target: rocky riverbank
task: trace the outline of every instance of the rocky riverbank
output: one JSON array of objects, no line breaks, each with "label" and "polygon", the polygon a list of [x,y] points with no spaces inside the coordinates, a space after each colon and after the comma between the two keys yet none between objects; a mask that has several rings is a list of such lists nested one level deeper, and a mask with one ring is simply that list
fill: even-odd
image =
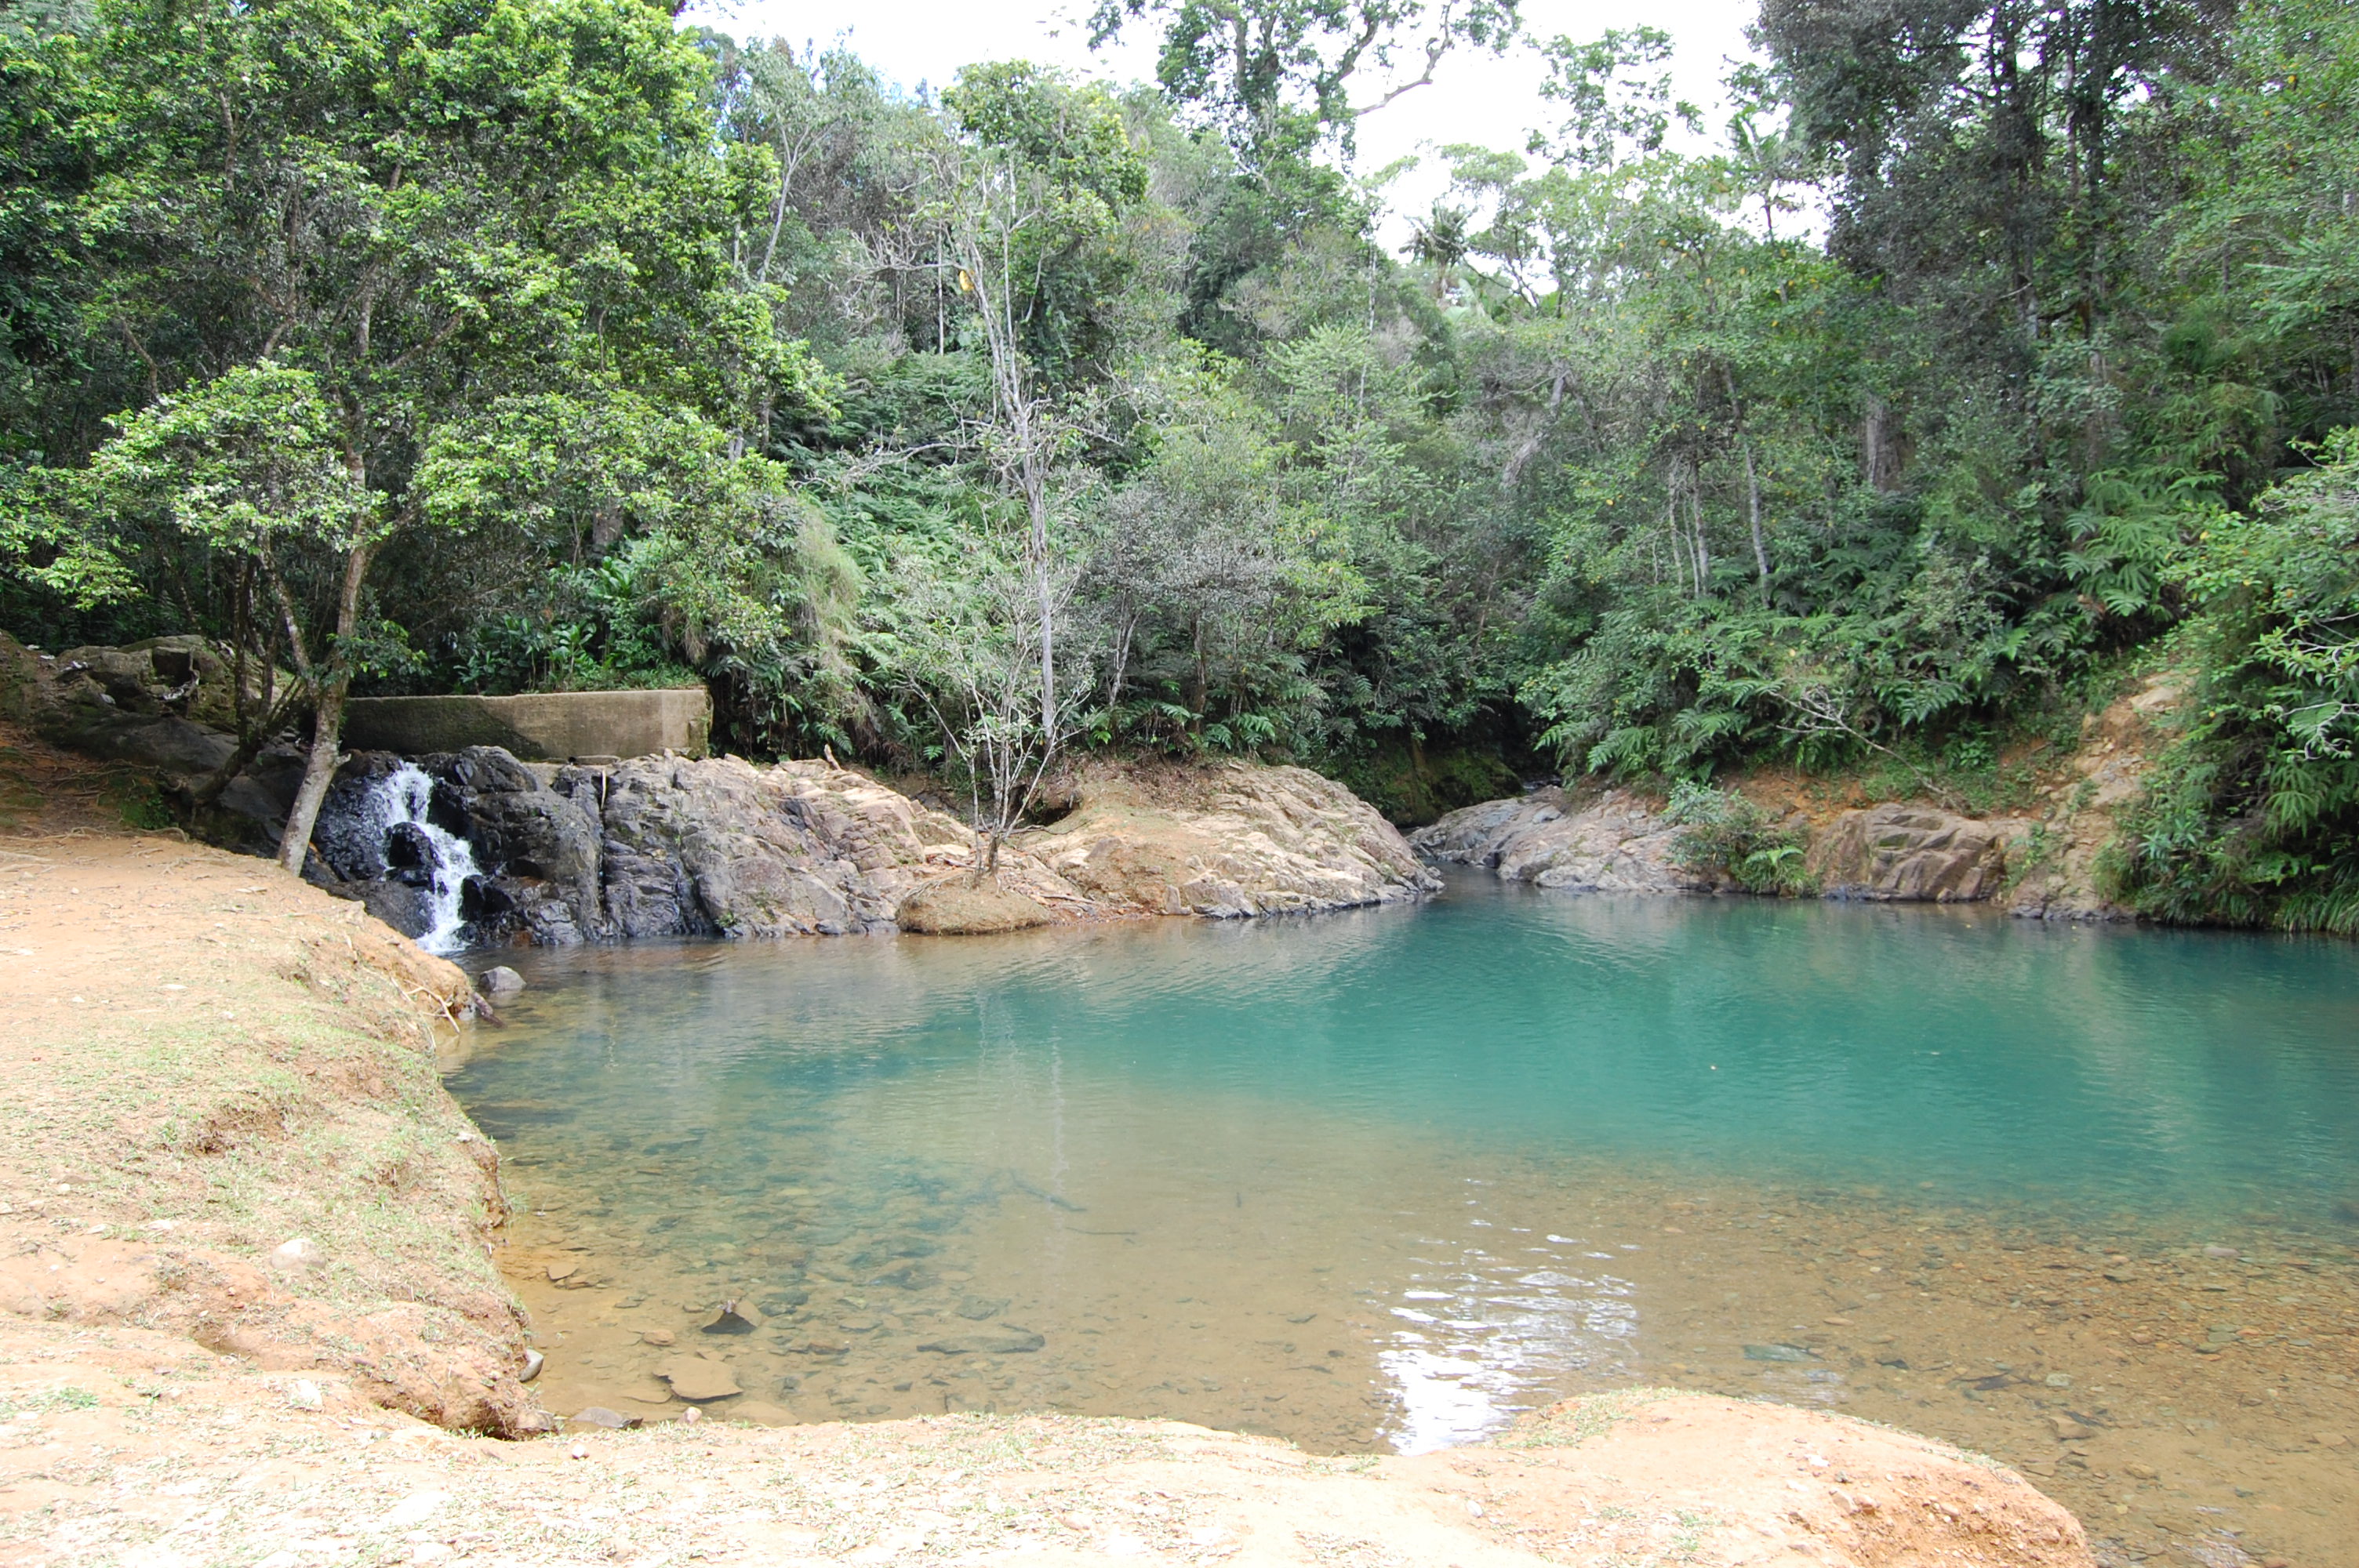
[{"label": "rocky riverbank", "polygon": [[[2110,921],[2134,917],[2105,896],[2099,884],[2098,856],[2113,837],[2117,811],[2138,797],[2147,768],[2185,693],[2183,683],[2167,674],[2147,679],[2086,720],[2079,745],[2045,764],[2025,810],[1977,818],[1924,800],[1844,802],[1816,796],[1789,779],[1750,780],[1737,785],[1764,808],[1777,827],[1803,840],[1810,881],[1822,896],[1870,902],[2003,903],[2014,914],[2036,918]],[[1574,891],[1660,894],[1734,892],[1726,878],[1680,862],[1679,829],[1664,816],[1662,800],[1632,790],[1548,787],[1454,811],[1410,837],[1411,846],[1430,859],[1488,868],[1504,879]]]},{"label": "rocky riverbank", "polygon": [[1166,1422],[991,1415],[756,1430],[679,1400],[673,1417],[638,1433],[557,1422],[534,1402],[527,1319],[490,1263],[505,1235],[496,1151],[442,1093],[433,1065],[468,994],[463,978],[364,914],[249,859],[120,826],[101,770],[14,730],[0,733],[0,978],[13,1025],[0,1044],[10,1089],[0,1121],[0,1561],[28,1564],[319,1563],[358,1561],[543,1565],[636,1561],[832,1563],[999,1553],[1025,1562],[1610,1563],[1667,1555],[1706,1565],[1781,1562],[1799,1550],[1827,1564],[2088,1568],[2080,1526],[2016,1474],[1935,1444],[1827,1414],[1695,1395],[1620,1393],[1556,1408],[1495,1444],[1409,1458],[1318,1459],[1273,1442]]}]

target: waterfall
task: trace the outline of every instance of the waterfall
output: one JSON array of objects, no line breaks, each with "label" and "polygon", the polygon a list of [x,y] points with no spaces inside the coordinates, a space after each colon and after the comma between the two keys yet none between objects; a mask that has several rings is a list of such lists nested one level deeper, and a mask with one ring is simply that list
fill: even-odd
[{"label": "waterfall", "polygon": [[429,953],[448,954],[461,949],[462,894],[465,881],[479,871],[467,839],[450,834],[428,818],[434,781],[414,763],[405,761],[377,782],[369,794],[368,807],[389,850],[396,827],[410,827],[430,857],[427,930],[416,939]]}]

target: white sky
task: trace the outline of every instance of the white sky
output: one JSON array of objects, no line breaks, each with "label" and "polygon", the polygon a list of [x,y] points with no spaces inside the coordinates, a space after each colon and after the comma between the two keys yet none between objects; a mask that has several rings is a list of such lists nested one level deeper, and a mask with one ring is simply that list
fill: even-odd
[{"label": "white sky", "polygon": [[[1153,18],[1136,24],[1119,45],[1093,54],[1087,47],[1088,0],[864,0],[855,5],[815,5],[795,0],[702,0],[690,15],[734,34],[831,43],[840,37],[853,50],[906,88],[945,85],[963,64],[1023,58],[1123,83],[1153,78]],[[1432,146],[1467,142],[1518,150],[1528,129],[1553,122],[1536,91],[1542,75],[1537,57],[1520,45],[1502,59],[1461,53],[1444,59],[1433,85],[1415,91],[1360,123],[1358,169],[1367,173]],[[1719,83],[1728,59],[1747,54],[1743,30],[1758,13],[1756,0],[1527,0],[1522,10],[1527,33],[1545,38],[1565,33],[1584,41],[1609,28],[1650,24],[1670,33],[1678,48],[1672,67],[1679,93],[1707,110],[1706,125],[1716,141],[1721,122]],[[1391,189],[1395,212],[1422,212],[1443,187],[1437,158],[1429,158]],[[1405,228],[1397,217],[1386,233],[1398,239]]]}]

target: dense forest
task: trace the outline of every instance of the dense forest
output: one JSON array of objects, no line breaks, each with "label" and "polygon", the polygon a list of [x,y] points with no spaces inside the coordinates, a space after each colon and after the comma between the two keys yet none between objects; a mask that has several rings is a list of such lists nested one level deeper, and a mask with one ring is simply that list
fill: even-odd
[{"label": "dense forest", "polygon": [[[1774,760],[1816,771],[1877,768],[1965,799],[1998,800],[2011,746],[2071,726],[2128,673],[2168,663],[2195,683],[2188,726],[2114,862],[2120,893],[2161,917],[2359,931],[2359,10],[2335,0],[1767,0],[1721,126],[1673,99],[1660,33],[1530,37],[1509,0],[1105,1],[1096,31],[1158,38],[1158,81],[1122,89],[1016,61],[973,64],[935,95],[897,92],[856,57],[690,27],[647,0],[0,0],[0,625],[46,647],[198,629],[290,676],[247,719],[252,743],[298,724],[332,745],[345,693],[710,684],[728,746],[753,754],[846,753],[953,780],[1003,833],[1056,756],[1080,747],[1307,760],[1414,820],[1548,770],[1690,785]],[[1414,82],[1463,51],[1536,49],[1549,72],[1526,146],[1447,147],[1451,194],[1386,244],[1386,178],[1352,157],[1362,115],[1415,114]]]}]

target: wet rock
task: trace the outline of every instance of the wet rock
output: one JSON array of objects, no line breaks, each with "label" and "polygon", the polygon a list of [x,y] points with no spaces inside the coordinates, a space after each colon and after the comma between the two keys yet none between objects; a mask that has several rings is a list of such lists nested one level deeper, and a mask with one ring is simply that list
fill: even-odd
[{"label": "wet rock", "polygon": [[1780,1343],[1767,1344],[1745,1344],[1742,1348],[1744,1358],[1754,1361],[1779,1363],[1795,1363],[1807,1361],[1812,1358],[1810,1351],[1802,1347]]},{"label": "wet rock", "polygon": [[592,1406],[582,1410],[568,1419],[571,1423],[616,1431],[635,1429],[643,1424],[642,1418],[636,1415],[626,1415],[606,1407]]},{"label": "wet rock", "polygon": [[669,1384],[673,1397],[686,1402],[700,1403],[739,1396],[744,1392],[729,1365],[701,1354],[673,1357],[655,1368],[656,1375]]},{"label": "wet rock", "polygon": [[1812,842],[1805,863],[1826,896],[1880,902],[1973,902],[1994,896],[2004,880],[2009,844],[2023,840],[2029,826],[2007,820],[1980,821],[1921,805],[1888,803],[1841,814]]},{"label": "wet rock", "polygon": [[1044,1347],[1046,1338],[1038,1333],[1012,1325],[1002,1325],[998,1327],[959,1332],[919,1344],[918,1349],[949,1356],[1033,1353]]},{"label": "wet rock", "polygon": [[526,989],[526,982],[517,971],[506,966],[496,966],[484,971],[478,977],[477,985],[486,995],[496,997],[511,996]]},{"label": "wet rock", "polygon": [[743,1400],[728,1407],[728,1420],[747,1422],[765,1426],[787,1426],[798,1423],[798,1419],[790,1409],[773,1403],[756,1400]]},{"label": "wet rock", "polygon": [[904,897],[895,910],[895,923],[904,931],[933,935],[985,935],[1005,933],[1049,925],[1054,917],[1047,906],[1021,892],[989,881],[977,882],[963,875],[921,885]]},{"label": "wet rock", "polygon": [[1677,833],[1645,798],[1626,790],[1609,790],[1592,798],[1550,786],[1513,799],[1490,802],[1451,813],[1411,837],[1410,844],[1432,859],[1490,868],[1503,879],[1573,891],[1661,893],[1708,892],[1719,886],[1712,876],[1679,865],[1674,858]]},{"label": "wet rock", "polygon": [[762,1314],[752,1305],[733,1300],[721,1304],[710,1319],[700,1326],[700,1332],[707,1335],[735,1336],[753,1334],[761,1325]]},{"label": "wet rock", "polygon": [[549,1263],[546,1268],[546,1276],[550,1282],[561,1284],[572,1279],[580,1272],[581,1265],[579,1260],[565,1260]]},{"label": "wet rock", "polygon": [[980,1322],[995,1316],[1009,1305],[1009,1298],[986,1298],[973,1294],[967,1294],[962,1298],[954,1310],[960,1318]]}]

